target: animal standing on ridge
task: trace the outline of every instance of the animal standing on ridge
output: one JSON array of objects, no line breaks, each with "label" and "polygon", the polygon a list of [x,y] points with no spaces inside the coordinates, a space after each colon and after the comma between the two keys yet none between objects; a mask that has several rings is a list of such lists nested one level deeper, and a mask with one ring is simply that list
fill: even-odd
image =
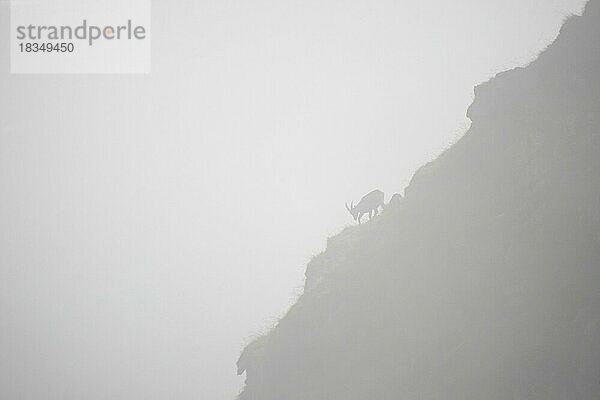
[{"label": "animal standing on ridge", "polygon": [[369,214],[369,221],[375,216],[379,215],[379,206],[382,210],[385,206],[384,199],[384,193],[379,190],[373,190],[362,198],[356,206],[354,206],[352,201],[350,206],[350,208],[346,202],[346,208],[350,214],[351,214],[355,221],[361,224],[361,219],[364,214]]}]

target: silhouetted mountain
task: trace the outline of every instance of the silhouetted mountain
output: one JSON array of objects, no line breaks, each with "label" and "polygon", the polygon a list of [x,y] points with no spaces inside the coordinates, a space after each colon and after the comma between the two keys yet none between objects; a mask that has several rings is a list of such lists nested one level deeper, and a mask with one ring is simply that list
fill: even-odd
[{"label": "silhouetted mountain", "polygon": [[246,400],[484,399],[597,400],[600,394],[600,0],[592,0],[581,17],[568,18],[557,40],[527,67],[504,72],[475,89],[475,100],[467,113],[474,123],[464,137],[434,161],[419,169],[400,200],[374,222],[347,229],[329,241],[327,250],[309,262],[305,293],[270,333],[248,346],[239,361],[239,373],[247,372],[247,385],[240,398]]}]

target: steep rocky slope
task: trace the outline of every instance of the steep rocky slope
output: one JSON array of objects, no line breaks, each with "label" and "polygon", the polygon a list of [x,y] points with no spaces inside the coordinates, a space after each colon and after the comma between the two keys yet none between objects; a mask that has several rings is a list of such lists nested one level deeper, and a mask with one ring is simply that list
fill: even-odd
[{"label": "steep rocky slope", "polygon": [[468,133],[440,157],[417,171],[404,199],[375,222],[348,229],[329,241],[328,249],[308,265],[305,293],[271,332],[248,346],[238,361],[238,373],[247,373],[247,385],[240,398],[245,400],[452,399],[571,399],[598,400],[600,391],[600,0],[591,0],[582,17],[569,18],[556,41],[530,65],[503,73],[475,89],[475,101],[467,113],[474,123]]}]

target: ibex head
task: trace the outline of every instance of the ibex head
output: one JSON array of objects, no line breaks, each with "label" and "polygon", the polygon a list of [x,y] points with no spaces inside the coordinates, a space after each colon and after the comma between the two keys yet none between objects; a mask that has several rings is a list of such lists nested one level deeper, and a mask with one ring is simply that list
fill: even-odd
[{"label": "ibex head", "polygon": [[345,206],[347,210],[352,216],[355,221],[358,221],[359,211],[358,213],[357,207],[354,206],[353,203],[352,201],[350,207],[346,202]]}]

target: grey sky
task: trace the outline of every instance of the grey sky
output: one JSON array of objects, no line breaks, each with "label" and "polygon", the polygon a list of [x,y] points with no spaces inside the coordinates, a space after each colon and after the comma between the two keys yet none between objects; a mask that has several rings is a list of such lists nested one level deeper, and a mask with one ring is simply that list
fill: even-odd
[{"label": "grey sky", "polygon": [[[153,73],[148,76],[9,76],[9,60],[0,57],[0,354],[0,397],[31,399],[224,399],[234,397],[244,380],[235,376],[236,355],[252,335],[268,328],[291,303],[303,284],[303,264],[324,246],[325,238],[351,221],[342,205],[376,187],[386,192],[386,199],[406,185],[415,169],[453,142],[469,125],[464,113],[472,98],[472,87],[502,69],[525,64],[554,38],[565,15],[582,11],[584,0],[473,0],[414,2],[302,1],[186,1],[153,3]],[[8,7],[0,3],[0,54],[8,54]]]}]

